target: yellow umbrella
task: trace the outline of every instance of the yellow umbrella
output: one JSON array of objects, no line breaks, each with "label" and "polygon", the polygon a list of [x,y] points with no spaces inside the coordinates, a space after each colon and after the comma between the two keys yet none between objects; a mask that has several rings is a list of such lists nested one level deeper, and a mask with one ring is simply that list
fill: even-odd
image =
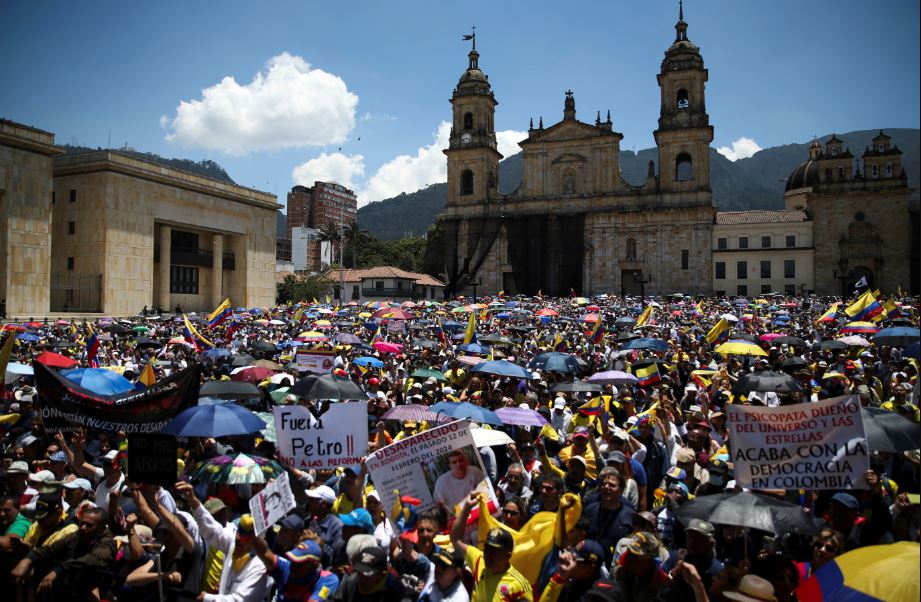
[{"label": "yellow umbrella", "polygon": [[126,368],[125,366],[110,366],[106,365],[108,366],[100,366],[100,367],[111,371],[121,375],[125,372]]},{"label": "yellow umbrella", "polygon": [[363,318],[369,318],[373,315],[371,313],[367,312],[360,312],[358,315]]},{"label": "yellow umbrella", "polygon": [[741,355],[766,356],[769,355],[757,345],[744,341],[730,341],[719,346],[714,350],[722,355],[730,355],[728,354]]}]

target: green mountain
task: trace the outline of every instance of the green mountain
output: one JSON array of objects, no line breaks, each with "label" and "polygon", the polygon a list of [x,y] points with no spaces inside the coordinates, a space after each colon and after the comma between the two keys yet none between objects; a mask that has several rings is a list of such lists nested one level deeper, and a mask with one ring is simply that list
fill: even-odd
[{"label": "green mountain", "polygon": [[[187,159],[165,158],[153,153],[141,152],[128,148],[115,148],[110,150],[136,157],[140,159],[160,164],[169,167],[193,173],[232,184],[236,184],[218,163],[207,159],[198,162]],[[63,144],[58,146],[67,154],[73,154],[105,150],[100,147],[93,148],[75,145]]]},{"label": "green mountain", "polygon": [[[732,161],[710,148],[711,185],[715,205],[725,211],[757,209],[779,209],[783,207],[783,193],[787,177],[796,167],[807,159],[809,142],[766,148],[749,158]],[[447,192],[445,183],[438,183],[412,193],[404,193],[392,198],[369,204],[358,210],[359,224],[377,238],[388,240],[401,238],[411,233],[417,236],[426,231],[444,207]],[[919,185],[921,181],[921,129],[894,128],[884,130],[903,152],[902,163],[908,177],[909,186],[914,187],[913,198],[919,198]],[[621,169],[624,177],[629,183],[640,184],[645,181],[649,161],[657,162],[657,149],[651,148],[635,152],[621,149]],[[517,189],[521,179],[522,157],[520,152],[500,162],[500,192],[507,195]],[[863,130],[837,135],[856,157],[860,157],[878,130]],[[830,134],[819,138],[823,142],[830,138]]]}]

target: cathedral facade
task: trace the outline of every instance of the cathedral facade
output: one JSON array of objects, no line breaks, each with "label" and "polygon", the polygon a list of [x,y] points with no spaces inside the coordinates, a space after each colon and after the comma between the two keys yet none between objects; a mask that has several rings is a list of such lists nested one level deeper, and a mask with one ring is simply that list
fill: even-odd
[{"label": "cathedral facade", "polygon": [[520,188],[508,195],[498,194],[499,161],[494,124],[496,101],[486,74],[479,68],[479,54],[474,47],[451,99],[453,120],[447,156],[448,190],[446,208],[438,223],[449,293],[462,294],[475,290],[557,295],[611,292],[665,294],[677,291],[706,294],[712,292],[712,232],[716,210],[712,203],[708,151],[713,134],[705,104],[705,85],[708,75],[700,51],[687,37],[687,24],[681,15],[677,24],[675,42],[666,50],[657,79],[661,94],[660,116],[654,133],[658,151],[658,174],[651,161],[646,181],[636,186],[624,180],[620,167],[620,133],[615,131],[609,113],[604,121],[599,113],[592,124],[577,119],[574,94],[566,92],[562,121],[544,128],[542,119],[520,144],[524,158]]}]

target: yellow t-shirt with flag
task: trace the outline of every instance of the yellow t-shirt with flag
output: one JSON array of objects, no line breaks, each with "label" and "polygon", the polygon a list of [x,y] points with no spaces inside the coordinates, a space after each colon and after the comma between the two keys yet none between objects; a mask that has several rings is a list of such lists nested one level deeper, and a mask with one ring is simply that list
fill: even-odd
[{"label": "yellow t-shirt with flag", "polygon": [[475,585],[471,598],[471,602],[513,602],[524,601],[533,602],[533,596],[530,584],[524,576],[513,567],[503,573],[495,574],[486,572],[484,557],[484,553],[473,545],[469,545],[466,551],[465,560],[474,577]]}]

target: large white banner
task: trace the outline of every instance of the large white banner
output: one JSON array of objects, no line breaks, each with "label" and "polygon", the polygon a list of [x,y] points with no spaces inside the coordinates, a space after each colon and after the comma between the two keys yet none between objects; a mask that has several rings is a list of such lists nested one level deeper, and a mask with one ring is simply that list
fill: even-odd
[{"label": "large white banner", "polygon": [[280,461],[283,465],[301,470],[331,468],[342,466],[358,466],[367,451],[368,436],[367,401],[333,403],[320,418],[315,418],[306,407],[298,406],[275,406],[274,411],[275,424]]},{"label": "large white banner", "polygon": [[869,453],[858,396],[843,396],[813,403],[805,403],[771,408],[739,405],[728,405],[728,425],[730,432],[730,453],[736,482],[739,486],[755,489],[807,489],[811,490],[867,488],[862,475],[869,467]]},{"label": "large white banner", "polygon": [[284,472],[249,501],[250,510],[254,520],[254,529],[257,536],[283,518],[296,507],[296,501],[290,486],[288,473]]},{"label": "large white banner", "polygon": [[296,354],[296,367],[299,372],[307,372],[323,374],[332,372],[336,355],[334,352],[328,351],[298,351]]},{"label": "large white banner", "polygon": [[457,506],[473,491],[479,491],[488,496],[490,507],[497,508],[497,500],[466,420],[461,420],[433,428],[380,449],[368,456],[366,465],[380,495],[385,511],[390,514],[397,499],[396,490],[401,497],[408,496],[422,501],[415,511],[421,512],[439,505],[445,506],[453,518]]}]

